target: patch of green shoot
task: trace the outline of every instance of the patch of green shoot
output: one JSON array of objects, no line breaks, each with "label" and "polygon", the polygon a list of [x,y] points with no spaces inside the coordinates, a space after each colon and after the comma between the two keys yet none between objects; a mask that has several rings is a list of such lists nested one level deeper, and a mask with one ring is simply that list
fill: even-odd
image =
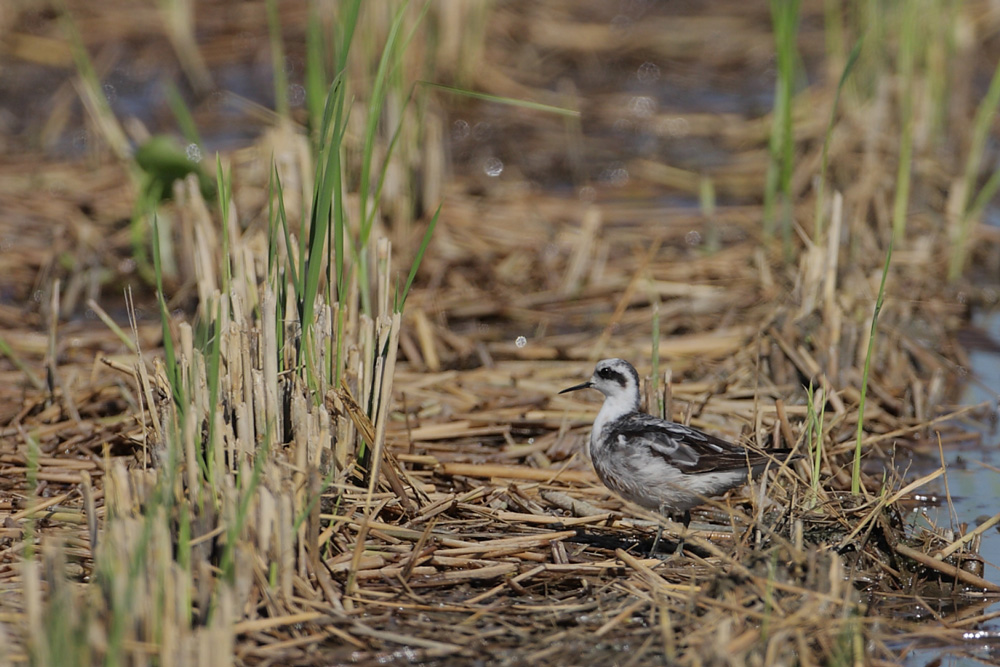
[{"label": "patch of green shoot", "polygon": [[45,563],[44,571],[48,586],[48,596],[44,608],[44,629],[42,647],[34,643],[31,647],[32,664],[47,665],[58,665],[62,667],[85,667],[96,663],[88,644],[91,615],[89,607],[75,605],[73,588],[66,578],[67,565],[65,550],[63,544],[47,545],[43,552]]},{"label": "patch of green shoot", "polygon": [[[372,194],[372,166],[376,150],[376,140],[389,96],[389,77],[391,72],[399,63],[405,44],[402,34],[408,3],[404,2],[398,8],[391,24],[372,85],[371,95],[368,101],[359,185],[360,225],[357,253],[359,264],[358,275],[363,312],[369,316],[373,314],[369,279],[367,247],[378,207],[368,200]],[[425,15],[429,3],[425,3],[420,19]],[[388,164],[390,157],[389,153],[383,157],[384,164]]]},{"label": "patch of green shoot", "polygon": [[235,515],[226,524],[227,537],[220,560],[220,569],[224,580],[231,584],[235,583],[236,550],[238,545],[259,485],[264,473],[264,466],[269,460],[269,444],[272,440],[275,425],[268,419],[265,435],[262,439],[262,446],[254,455],[253,467],[248,480],[241,476],[239,480],[239,501],[237,505]]},{"label": "patch of green shoot", "polygon": [[857,615],[856,608],[850,607],[845,610],[845,614],[842,620],[842,628],[833,647],[832,655],[830,655],[828,664],[832,667],[851,667],[858,665],[865,664],[864,641],[865,641],[860,621]]},{"label": "patch of green shoot", "polygon": [[[94,579],[102,589],[109,591],[109,605],[110,609],[105,664],[112,665],[126,664],[124,657],[128,628],[135,622],[136,612],[134,608],[137,590],[151,573],[150,561],[153,557],[151,545],[156,527],[171,517],[176,502],[175,493],[175,480],[179,466],[178,447],[180,440],[178,420],[182,414],[178,409],[165,425],[166,464],[161,468],[155,484],[141,515],[141,528],[137,538],[121,545],[124,549],[103,549],[96,554],[95,573]],[[120,518],[111,514],[107,519],[109,523]],[[121,562],[120,557],[126,558],[128,562]],[[163,580],[157,579],[162,587]]]}]

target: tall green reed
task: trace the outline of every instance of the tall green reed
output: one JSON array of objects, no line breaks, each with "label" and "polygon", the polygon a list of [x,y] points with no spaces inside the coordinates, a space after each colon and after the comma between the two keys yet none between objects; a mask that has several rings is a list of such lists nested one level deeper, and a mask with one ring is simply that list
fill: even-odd
[{"label": "tall green reed", "polygon": [[792,212],[791,180],[794,168],[793,116],[794,90],[796,82],[798,55],[796,44],[799,20],[800,0],[771,0],[770,5],[774,31],[777,62],[777,77],[772,126],[769,145],[770,156],[767,174],[764,201],[764,229],[767,236],[772,238],[779,227],[787,258],[791,250]]}]

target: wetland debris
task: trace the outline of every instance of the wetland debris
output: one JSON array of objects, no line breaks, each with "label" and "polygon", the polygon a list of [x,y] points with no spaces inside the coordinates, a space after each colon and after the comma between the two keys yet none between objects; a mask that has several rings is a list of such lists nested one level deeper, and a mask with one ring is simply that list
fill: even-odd
[{"label": "wetland debris", "polygon": [[[259,157],[280,144],[283,181],[308,183],[308,144],[296,130],[228,156],[234,168],[230,257],[241,258],[242,283],[224,294],[216,271],[223,247],[219,222],[191,181],[175,189],[180,268],[170,312],[184,305],[207,317],[225,300],[243,311],[217,330],[224,399],[208,399],[207,359],[194,345],[199,329],[172,318],[197,419],[179,434],[185,465],[169,466],[173,389],[162,364],[163,334],[149,290],[130,308],[109,303],[107,284],[132,283],[129,182],[122,164],[48,161],[34,177],[24,174],[37,155],[4,161],[0,183],[0,239],[14,239],[18,251],[0,254],[9,303],[0,308],[6,346],[0,413],[0,581],[5,582],[2,616],[12,661],[21,662],[57,637],[74,637],[97,655],[119,640],[137,661],[265,664],[468,662],[488,652],[507,664],[632,661],[791,663],[896,661],[917,639],[955,646],[989,617],[996,586],[984,581],[976,530],[910,526],[903,518],[941,469],[899,479],[897,460],[936,461],[938,444],[976,438],[961,425],[983,409],[952,406],[964,352],[954,339],[972,301],[989,298],[968,286],[964,302],[940,282],[944,271],[932,250],[946,234],[919,211],[909,227],[914,242],[897,253],[879,328],[865,414],[861,495],[848,494],[864,356],[891,208],[879,165],[891,163],[890,148],[871,133],[893,127],[878,108],[848,110],[834,143],[829,234],[798,238],[796,263],[761,238],[759,204],[749,200],[706,208],[649,199],[649,192],[693,193],[703,186],[700,174],[653,155],[627,158],[621,140],[595,149],[620,161],[594,174],[565,158],[563,121],[483,109],[494,126],[468,132],[480,149],[453,138],[457,164],[478,164],[485,136],[498,137],[504,180],[468,172],[446,185],[441,222],[401,322],[387,308],[366,319],[354,305],[343,334],[349,350],[343,380],[317,392],[272,361],[309,346],[291,315],[279,328],[273,298],[260,294],[269,172]],[[768,484],[699,508],[683,556],[645,558],[658,525],[606,492],[581,452],[595,405],[555,395],[604,355],[649,360],[652,322],[659,322],[657,352],[663,372],[647,380],[649,406],[721,435],[797,448],[811,457]],[[721,30],[740,38],[713,55],[723,78],[751,68],[770,35],[745,14],[656,19],[623,44],[615,27],[574,15],[576,3],[555,2],[531,12],[524,2],[497,8],[488,49],[497,54],[475,77],[483,90],[563,103],[542,80],[582,50],[617,53],[622,72],[670,47],[663,28],[702,38]],[[654,134],[716,142],[733,153],[724,165],[704,170],[720,197],[755,197],[765,173],[766,123],[751,114],[701,114],[670,108],[647,117]],[[809,186],[826,114],[807,114],[796,121],[798,220],[816,209]],[[85,315],[88,296],[118,315],[131,310],[134,351]],[[569,174],[590,189],[577,199],[535,190],[510,175]],[[624,104],[618,93],[594,96],[583,117],[598,128],[614,126]],[[383,245],[374,302],[387,305],[393,282],[389,247]],[[385,226],[397,259],[414,251],[406,226]],[[936,162],[919,187],[944,193],[950,165]],[[974,258],[988,266],[998,238],[979,228]],[[526,56],[508,35],[531,33],[549,57]],[[285,203],[289,212],[309,210],[308,198],[289,185]],[[803,94],[810,109],[832,96],[819,81]],[[305,15],[283,15],[288,30],[304,33]],[[374,354],[397,336],[399,359]],[[149,570],[121,577],[142,555]],[[532,159],[519,164],[505,137]],[[218,449],[194,450],[214,432]],[[719,249],[702,251],[711,230]]]}]

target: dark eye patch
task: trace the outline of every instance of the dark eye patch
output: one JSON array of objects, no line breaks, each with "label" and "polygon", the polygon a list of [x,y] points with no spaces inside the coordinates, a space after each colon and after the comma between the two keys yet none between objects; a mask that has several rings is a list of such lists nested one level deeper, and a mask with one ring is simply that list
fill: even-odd
[{"label": "dark eye patch", "polygon": [[612,381],[621,386],[625,386],[626,380],[624,376],[619,372],[610,368],[602,368],[597,371],[598,376],[605,380]]}]

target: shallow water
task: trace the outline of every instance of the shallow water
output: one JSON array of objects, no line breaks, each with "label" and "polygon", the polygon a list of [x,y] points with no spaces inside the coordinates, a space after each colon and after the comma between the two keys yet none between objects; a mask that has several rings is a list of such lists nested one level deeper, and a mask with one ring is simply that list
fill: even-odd
[{"label": "shallow water", "polygon": [[[970,531],[1000,510],[1000,433],[988,424],[982,424],[982,439],[978,445],[944,447],[947,481],[953,506],[927,507],[919,509],[939,526],[946,527],[967,523]],[[967,645],[942,648],[938,646],[915,649],[908,654],[904,663],[913,667],[934,664],[944,667],[963,667],[968,665],[995,664],[1000,660],[1000,618],[979,625],[975,631],[969,631]],[[974,349],[969,352],[971,370],[961,403],[968,405],[987,403],[992,405],[995,415],[1000,389],[1000,353],[993,350]],[[1000,584],[1000,529],[994,527],[983,533],[980,553],[986,562],[984,577],[993,583]],[[988,334],[993,341],[1000,341],[1000,312],[975,314],[972,324]],[[943,478],[939,478],[925,489],[944,496],[945,488]],[[984,614],[1000,612],[1000,600],[978,611]]]}]

